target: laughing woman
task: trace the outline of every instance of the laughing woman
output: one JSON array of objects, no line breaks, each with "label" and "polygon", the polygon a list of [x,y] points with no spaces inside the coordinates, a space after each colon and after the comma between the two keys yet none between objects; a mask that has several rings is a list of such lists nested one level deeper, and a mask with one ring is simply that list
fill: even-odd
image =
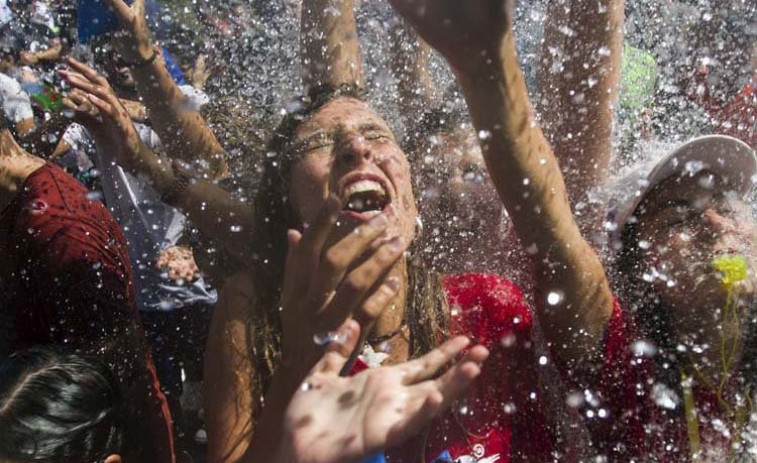
[{"label": "laughing woman", "polygon": [[[282,414],[283,403],[260,399],[273,391],[296,390],[323,341],[340,337],[333,330],[349,315],[359,322],[365,333],[363,350],[352,369],[352,374],[376,364],[397,364],[427,352],[450,334],[472,335],[492,352],[478,382],[461,405],[439,419],[415,440],[389,451],[385,457],[409,461],[430,461],[436,458],[511,461],[544,461],[553,458],[552,450],[564,450],[568,443],[557,443],[546,421],[531,338],[532,316],[515,284],[487,274],[468,274],[444,278],[427,268],[414,248],[417,211],[408,160],[383,119],[373,111],[353,86],[324,86],[302,100],[301,108],[284,119],[275,136],[256,204],[255,256],[248,326],[243,344],[226,348],[228,365],[250,344],[253,355],[235,379],[239,391],[253,391],[247,410],[227,406],[231,420],[248,424],[237,437],[240,450],[247,449],[240,461],[254,461],[280,439],[278,426],[270,425]],[[526,89],[515,55],[509,1],[464,2],[449,0],[433,2],[396,2],[399,10],[447,57],[463,85],[494,181],[521,237],[536,254],[538,301],[556,355],[569,360],[570,369],[596,359],[584,346],[600,343],[604,331],[577,331],[586,322],[564,307],[593,307],[593,313],[581,315],[607,323],[613,312],[612,297],[601,265],[572,218],[560,171],[551,149],[532,119]],[[423,19],[413,15],[419,8],[427,12]]]}]

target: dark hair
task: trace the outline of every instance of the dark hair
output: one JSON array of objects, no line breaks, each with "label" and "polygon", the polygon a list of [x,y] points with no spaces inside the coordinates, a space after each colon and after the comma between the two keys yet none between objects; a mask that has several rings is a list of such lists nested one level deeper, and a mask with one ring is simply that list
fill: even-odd
[{"label": "dark hair", "polygon": [[13,355],[0,365],[0,459],[22,462],[66,463],[70,462],[93,463],[101,461],[111,454],[121,454],[123,437],[120,417],[121,401],[116,380],[111,371],[96,359],[52,348],[33,348]]},{"label": "dark hair", "polygon": [[[300,227],[291,205],[289,195],[289,176],[296,159],[289,146],[300,124],[330,102],[342,97],[363,100],[363,91],[355,86],[343,85],[338,87],[320,87],[310,92],[308,97],[299,98],[299,108],[286,115],[272,138],[255,204],[254,277],[257,309],[251,324],[256,375],[253,393],[258,406],[280,356],[282,329],[279,309],[285,257],[287,252],[287,229]],[[446,335],[448,324],[448,310],[440,276],[427,267],[412,246],[408,266],[409,288],[407,304],[406,320],[410,330],[411,356],[417,356],[432,350]]]}]

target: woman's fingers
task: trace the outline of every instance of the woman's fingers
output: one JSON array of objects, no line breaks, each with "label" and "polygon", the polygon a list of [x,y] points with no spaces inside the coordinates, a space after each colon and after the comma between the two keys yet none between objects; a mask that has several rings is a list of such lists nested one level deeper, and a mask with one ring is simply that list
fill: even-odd
[{"label": "woman's fingers", "polygon": [[109,87],[109,83],[105,78],[92,68],[81,62],[72,57],[67,57],[66,62],[69,66],[80,74],[85,78],[94,83],[98,85],[105,86]]},{"label": "woman's fingers", "polygon": [[[358,275],[352,280],[347,282],[343,281],[348,270],[357,260],[367,252],[378,238],[385,233],[388,223],[385,215],[381,214],[369,222],[357,228],[328,249],[324,251],[319,263],[316,278],[311,287],[312,303],[319,307],[323,307],[341,285],[347,284],[358,293],[362,294],[371,287],[363,288],[365,281]],[[388,259],[396,260],[386,248],[403,248],[404,244],[396,242],[386,243],[373,252],[371,259],[384,260]],[[363,267],[362,276],[374,266]],[[379,275],[375,275],[372,280],[371,286],[375,283]],[[400,253],[405,249],[400,249]]]},{"label": "woman's fingers", "polygon": [[322,313],[324,323],[331,324],[337,323],[354,313],[358,321],[364,323],[376,318],[385,308],[395,295],[399,287],[399,281],[392,279],[380,284],[387,274],[405,251],[407,245],[402,238],[397,237],[380,246],[367,260],[351,271],[343,278],[346,268],[358,257],[364,253],[370,242],[361,247],[356,246],[357,243],[352,243],[353,247],[344,251],[351,260],[346,263],[343,269],[332,269],[337,270],[333,275],[318,276],[329,284],[342,279],[331,301]]},{"label": "woman's fingers", "polygon": [[422,357],[406,363],[397,367],[403,370],[404,376],[404,384],[412,384],[432,378],[439,369],[454,359],[463,349],[469,345],[470,341],[467,337],[459,336],[448,341]]},{"label": "woman's fingers", "polygon": [[340,199],[333,195],[328,197],[315,220],[303,233],[299,251],[302,258],[307,260],[299,262],[302,265],[315,267],[320,257],[323,246],[332,230],[336,221],[342,206]]},{"label": "woman's fingers", "polygon": [[311,371],[311,374],[316,372],[334,375],[338,375],[345,364],[356,347],[360,336],[360,326],[354,319],[348,319],[343,323],[338,332],[337,340],[331,342],[327,345],[325,353]]}]

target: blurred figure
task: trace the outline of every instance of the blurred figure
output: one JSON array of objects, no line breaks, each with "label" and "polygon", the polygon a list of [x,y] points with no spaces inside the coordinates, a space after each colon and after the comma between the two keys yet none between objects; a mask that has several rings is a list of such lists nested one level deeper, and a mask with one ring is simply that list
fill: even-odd
[{"label": "blurred figure", "polygon": [[0,228],[0,288],[5,297],[0,312],[0,358],[5,358],[16,351],[39,345],[64,346],[94,355],[113,368],[123,397],[130,405],[125,424],[128,454],[138,461],[173,462],[173,450],[169,412],[158,382],[134,301],[134,293],[126,243],[119,227],[101,203],[91,200],[83,186],[56,166],[26,152],[16,142],[6,125],[5,118],[0,118]]},{"label": "blurred figure", "polygon": [[[748,199],[757,171],[757,157],[747,144],[730,137],[715,135],[694,139],[682,145],[662,158],[616,208],[610,220],[617,224],[612,243],[616,251],[615,274],[621,296],[642,329],[635,350],[642,352],[639,361],[646,357],[655,360],[657,368],[649,373],[649,391],[624,394],[636,400],[623,400],[622,385],[616,384],[605,398],[612,414],[632,413],[660,426],[662,430],[655,439],[641,439],[633,446],[617,446],[623,439],[631,437],[624,424],[616,422],[600,431],[615,438],[605,442],[610,447],[631,449],[631,456],[670,455],[674,461],[738,461],[742,456],[748,458],[755,449],[749,437],[753,424],[756,361],[754,355],[757,330],[754,323],[757,258],[757,226]],[[662,415],[656,418],[648,413],[655,410]]]},{"label": "blurred figure", "polygon": [[86,462],[121,463],[124,449],[124,432],[123,415],[125,406],[116,378],[108,368],[95,358],[48,347],[31,349],[14,354],[0,363],[0,460],[9,463],[75,463]]}]

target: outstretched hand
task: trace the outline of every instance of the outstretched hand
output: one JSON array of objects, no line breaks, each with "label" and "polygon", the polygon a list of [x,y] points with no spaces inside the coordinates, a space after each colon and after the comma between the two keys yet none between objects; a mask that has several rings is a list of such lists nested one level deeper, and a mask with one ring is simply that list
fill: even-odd
[{"label": "outstretched hand", "polygon": [[367,370],[352,377],[340,377],[339,372],[344,366],[359,337],[359,324],[349,319],[342,328],[350,334],[338,348],[331,347],[312,370],[293,397],[286,411],[285,426],[284,453],[293,451],[292,460],[302,463],[331,463],[360,460],[381,450],[399,445],[419,432],[457,399],[480,373],[480,364],[488,355],[488,351],[480,345],[470,349],[462,361],[455,363],[440,377],[433,379],[439,370],[454,360],[470,342],[464,337],[454,338],[421,358],[398,365]]},{"label": "outstretched hand", "polygon": [[66,61],[71,70],[63,70],[58,72],[73,89],[68,99],[76,104],[72,108],[69,104],[69,108],[78,111],[77,115],[89,129],[95,129],[94,136],[108,137],[104,141],[109,148],[108,152],[113,154],[117,163],[127,170],[134,172],[139,170],[139,166],[145,161],[144,145],[137,133],[129,114],[114,92],[107,80],[93,69],[73,58],[68,57]]},{"label": "outstretched hand", "polygon": [[461,70],[472,64],[483,62],[497,55],[506,33],[512,30],[512,22],[514,6],[514,0],[389,0],[394,9],[410,23],[420,36],[430,45],[443,55],[456,70]]},{"label": "outstretched hand", "polygon": [[114,38],[113,43],[115,48],[128,63],[138,63],[143,62],[151,58],[155,52],[152,43],[150,30],[146,20],[145,9],[145,0],[134,0],[131,6],[127,5],[123,0],[104,0],[115,12],[121,25],[121,30],[114,34]]}]

